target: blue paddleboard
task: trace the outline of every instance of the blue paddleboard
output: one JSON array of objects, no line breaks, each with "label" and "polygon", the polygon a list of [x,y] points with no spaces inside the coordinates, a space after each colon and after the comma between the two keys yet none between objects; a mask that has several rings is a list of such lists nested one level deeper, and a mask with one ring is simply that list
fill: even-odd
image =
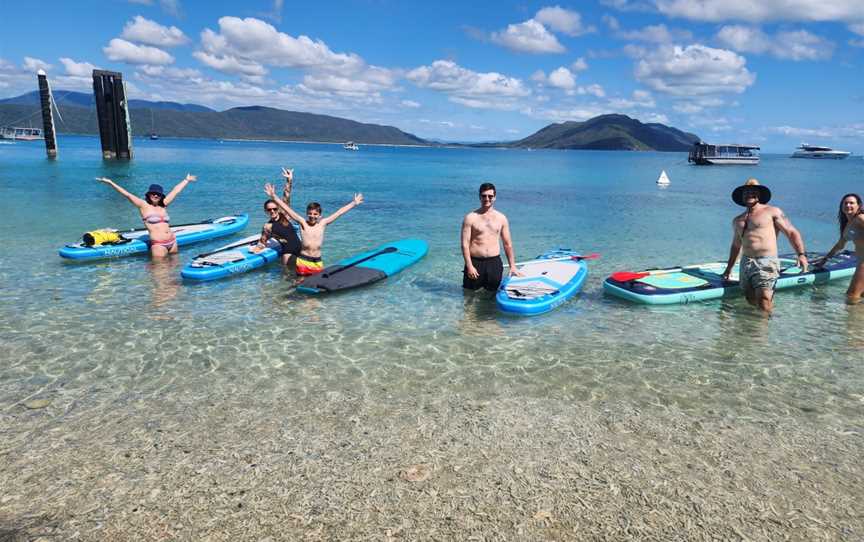
[{"label": "blue paddleboard", "polygon": [[[125,240],[121,243],[89,247],[82,243],[70,244],[65,246],[59,250],[59,255],[64,258],[82,261],[88,261],[147,253],[149,252],[149,235],[146,229],[138,229],[118,232]],[[248,214],[240,214],[202,221],[198,223],[174,226],[170,228],[175,234],[179,247],[229,235],[242,230],[247,224],[249,220]]]},{"label": "blue paddleboard", "polygon": [[428,245],[424,240],[406,239],[385,244],[373,249],[340,261],[324,269],[321,273],[307,277],[297,289],[306,293],[322,293],[349,289],[377,282],[395,274],[423,258],[428,251]]},{"label": "blue paddleboard", "polygon": [[566,249],[549,250],[533,260],[517,264],[517,269],[523,273],[523,277],[505,277],[496,294],[496,304],[504,312],[522,315],[536,315],[550,311],[572,297],[580,291],[588,272],[587,265],[579,253]]},{"label": "blue paddleboard", "polygon": [[[242,239],[204,254],[200,254],[181,269],[181,276],[185,279],[195,281],[207,281],[225,278],[260,268],[279,260],[280,254],[272,248],[266,248],[258,252],[253,252],[249,249],[255,246],[260,238],[259,233]],[[295,231],[299,231],[299,227],[294,223]]]},{"label": "blue paddleboard", "polygon": [[[614,273],[603,282],[604,290],[610,294],[634,302],[644,304],[681,304],[725,297],[742,295],[738,277],[738,266],[736,265],[729,281],[722,281],[722,274],[726,267],[725,260],[690,266],[661,269],[652,269],[634,273],[626,272]],[[793,255],[780,255],[781,274],[776,283],[776,290],[822,283],[854,275],[857,259],[852,251],[844,251],[834,256],[823,268],[810,268],[807,273],[802,273]],[[807,257],[811,261],[824,256],[816,253],[808,253]]]}]

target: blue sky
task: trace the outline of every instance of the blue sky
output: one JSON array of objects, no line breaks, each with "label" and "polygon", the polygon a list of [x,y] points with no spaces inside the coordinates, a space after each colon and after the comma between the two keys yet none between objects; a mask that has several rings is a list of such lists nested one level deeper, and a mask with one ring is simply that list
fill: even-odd
[{"label": "blue sky", "polygon": [[623,113],[647,122],[660,122],[696,133],[708,141],[760,144],[764,151],[788,152],[803,141],[864,154],[864,0],[631,0],[586,0],[575,2],[417,2],[378,0],[332,2],[141,0],[4,1],[0,33],[0,98],[13,96],[36,89],[34,71],[46,68],[55,89],[92,90],[90,72],[95,67],[122,71],[132,98],[198,103],[218,109],[257,104],[392,125],[423,137],[454,141],[512,140],[524,137],[550,123],[586,119],[602,113]]}]

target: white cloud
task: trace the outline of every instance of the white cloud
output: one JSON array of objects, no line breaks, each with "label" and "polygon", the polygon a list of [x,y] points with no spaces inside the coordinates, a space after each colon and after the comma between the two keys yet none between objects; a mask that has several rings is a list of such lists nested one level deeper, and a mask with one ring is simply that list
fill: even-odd
[{"label": "white cloud", "polygon": [[601,98],[605,97],[606,95],[605,91],[601,85],[597,84],[592,84],[585,86],[581,86],[577,89],[577,93],[581,95],[592,95],[596,97]]},{"label": "white cloud", "polygon": [[641,121],[641,122],[654,123],[669,124],[669,118],[665,114],[653,112],[649,112],[639,116]]},{"label": "white cloud", "polygon": [[77,62],[70,58],[62,57],[59,60],[64,66],[67,75],[75,77],[85,77],[89,79],[92,78],[92,72],[94,69],[98,69],[95,65],[85,62]]},{"label": "white cloud", "polygon": [[321,40],[315,40],[303,35],[296,38],[278,31],[270,24],[255,18],[220,17],[219,22],[219,34],[207,28],[201,34],[202,50],[211,58],[232,57],[242,64],[259,63],[257,64],[294,68],[307,68],[330,71],[342,75],[358,72],[366,66],[362,58],[355,54],[335,53]]},{"label": "white cloud", "polygon": [[137,45],[122,39],[116,38],[111,40],[107,46],[103,48],[103,51],[110,60],[133,64],[164,65],[174,63],[174,57],[162,50],[154,47]]},{"label": "white cloud", "polygon": [[407,108],[420,108],[421,104],[415,101],[406,99],[400,102],[400,106]]},{"label": "white cloud", "polygon": [[557,5],[553,7],[545,7],[539,10],[533,19],[556,32],[560,32],[569,36],[578,36],[594,31],[594,28],[583,26],[580,13],[574,11],[565,9]]},{"label": "white cloud", "polygon": [[790,21],[813,21],[862,22],[863,17],[861,0],[833,0],[829,2],[816,0],[656,0],[657,7],[661,13],[671,17],[679,17],[694,20],[715,22],[735,20],[757,22],[785,20]]},{"label": "white cloud", "polygon": [[162,47],[175,47],[189,42],[189,38],[176,26],[167,27],[159,24],[140,15],[136,15],[133,20],[127,22],[120,37],[133,42]]},{"label": "white cloud", "polygon": [[194,51],[193,56],[205,65],[224,73],[237,74],[251,76],[264,76],[268,71],[260,64],[256,62],[247,60],[242,60],[233,56],[227,55],[218,56],[209,54],[202,51]]},{"label": "white cloud", "polygon": [[524,114],[534,118],[556,122],[579,121],[583,121],[600,115],[615,112],[603,106],[597,105],[589,105],[585,106],[568,107],[550,108],[526,108],[521,111]]},{"label": "white cloud", "polygon": [[139,76],[174,80],[180,82],[188,79],[199,78],[203,76],[199,70],[195,69],[145,65],[139,67],[136,72]]},{"label": "white cloud", "polygon": [[560,67],[550,73],[547,82],[550,86],[561,89],[568,90],[573,90],[576,86],[576,76],[569,70],[565,67]]},{"label": "white cloud", "polygon": [[42,70],[49,71],[52,66],[46,62],[42,61],[41,59],[25,56],[24,59],[23,69],[28,72],[34,73],[41,69]]},{"label": "white cloud", "polygon": [[848,29],[852,32],[861,36],[864,36],[864,22],[860,23],[849,25]]},{"label": "white cloud", "polygon": [[607,14],[602,15],[602,21],[607,25],[610,30],[616,31],[620,29],[620,24],[617,18]]},{"label": "white cloud", "polygon": [[611,7],[620,11],[653,11],[654,7],[645,1],[637,0],[600,0],[600,3],[605,6]]},{"label": "white cloud", "polygon": [[656,91],[679,96],[698,96],[727,93],[741,93],[755,82],[756,76],[747,70],[745,59],[732,51],[712,48],[698,44],[685,47],[664,45],[647,52],[636,62],[635,75],[638,80]]},{"label": "white cloud", "polygon": [[777,126],[768,128],[769,132],[788,136],[803,137],[814,137],[825,138],[832,137],[835,135],[830,131],[823,128],[818,129],[791,127],[793,126]]},{"label": "white cloud", "polygon": [[466,69],[448,60],[436,60],[431,65],[418,67],[408,72],[405,77],[420,88],[427,88],[447,94],[450,101],[475,108],[510,109],[515,108],[517,99],[527,96],[531,93],[520,79],[505,76],[496,72],[481,73]]},{"label": "white cloud", "polygon": [[515,51],[537,54],[550,53],[563,53],[565,49],[554,35],[547,30],[544,25],[532,19],[518,24],[510,24],[504,31],[492,33],[491,40],[496,43]]},{"label": "white cloud", "polygon": [[712,97],[705,97],[692,100],[676,102],[672,107],[675,111],[686,114],[693,114],[701,112],[709,108],[714,108],[723,106],[726,102],[720,98]]},{"label": "white cloud", "polygon": [[634,90],[630,99],[624,98],[611,98],[608,103],[614,110],[628,110],[636,108],[652,108],[656,107],[655,101],[650,92],[642,90]]},{"label": "white cloud", "polygon": [[629,40],[650,42],[655,43],[670,43],[677,40],[688,40],[692,38],[692,34],[688,31],[675,29],[671,30],[667,28],[664,24],[646,26],[639,30],[627,31],[620,31],[615,34],[618,38]]},{"label": "white cloud", "polygon": [[805,30],[779,32],[773,36],[768,35],[758,28],[739,25],[730,25],[721,27],[716,37],[720,43],[737,51],[742,52],[761,54],[770,54],[780,59],[797,60],[819,60],[831,58],[835,44]]},{"label": "white cloud", "polygon": [[570,69],[576,72],[583,71],[588,69],[588,65],[583,57],[579,57],[578,59],[571,64]]}]

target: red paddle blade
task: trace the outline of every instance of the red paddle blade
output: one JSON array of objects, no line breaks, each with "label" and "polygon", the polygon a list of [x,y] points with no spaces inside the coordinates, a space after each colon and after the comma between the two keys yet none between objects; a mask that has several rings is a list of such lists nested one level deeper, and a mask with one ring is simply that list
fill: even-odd
[{"label": "red paddle blade", "polygon": [[592,253],[586,255],[574,256],[573,259],[590,260],[597,259],[601,258],[599,253]]},{"label": "red paddle blade", "polygon": [[647,272],[615,272],[609,276],[614,280],[620,282],[626,282],[635,280],[643,278],[651,274]]}]

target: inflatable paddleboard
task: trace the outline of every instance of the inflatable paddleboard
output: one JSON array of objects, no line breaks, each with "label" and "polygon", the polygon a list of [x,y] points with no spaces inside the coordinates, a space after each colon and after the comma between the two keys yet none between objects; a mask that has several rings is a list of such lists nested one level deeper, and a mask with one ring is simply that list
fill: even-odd
[{"label": "inflatable paddleboard", "polygon": [[[59,254],[62,258],[84,261],[127,256],[149,252],[149,235],[146,229],[138,229],[118,232],[125,239],[122,243],[89,247],[82,243],[70,244],[60,249]],[[248,214],[240,214],[202,221],[198,223],[180,225],[170,227],[176,237],[179,247],[233,234],[241,230],[248,224],[249,218]]]},{"label": "inflatable paddleboard", "polygon": [[[207,281],[225,278],[260,268],[280,259],[279,252],[271,248],[266,248],[254,254],[250,249],[255,246],[260,238],[260,233],[242,239],[204,254],[199,255],[181,269],[181,276],[185,279],[196,281]],[[299,232],[299,227],[294,223],[295,230]]]},{"label": "inflatable paddleboard", "polygon": [[[604,290],[613,295],[633,302],[645,304],[678,304],[696,302],[730,296],[742,296],[738,275],[738,264],[734,269],[729,281],[722,281],[722,274],[726,267],[726,261],[721,261],[676,268],[654,269],[632,273],[626,272],[614,273],[603,282]],[[853,252],[845,251],[836,255],[821,268],[811,268],[806,274],[797,267],[794,255],[780,255],[781,274],[776,283],[776,290],[826,283],[831,280],[853,276],[858,261]],[[821,258],[822,254],[808,253],[807,257],[811,261]]]},{"label": "inflatable paddleboard", "polygon": [[298,287],[298,291],[309,293],[322,293],[349,289],[377,282],[395,274],[423,258],[428,251],[428,245],[424,240],[406,239],[385,244],[371,250],[340,261],[324,269],[321,273],[307,277]]},{"label": "inflatable paddleboard", "polygon": [[496,303],[501,311],[522,315],[536,315],[550,311],[572,297],[579,292],[587,276],[588,271],[585,259],[575,252],[568,249],[558,249],[549,251],[530,261],[517,265],[517,269],[523,273],[522,277],[505,277],[496,294]]}]

